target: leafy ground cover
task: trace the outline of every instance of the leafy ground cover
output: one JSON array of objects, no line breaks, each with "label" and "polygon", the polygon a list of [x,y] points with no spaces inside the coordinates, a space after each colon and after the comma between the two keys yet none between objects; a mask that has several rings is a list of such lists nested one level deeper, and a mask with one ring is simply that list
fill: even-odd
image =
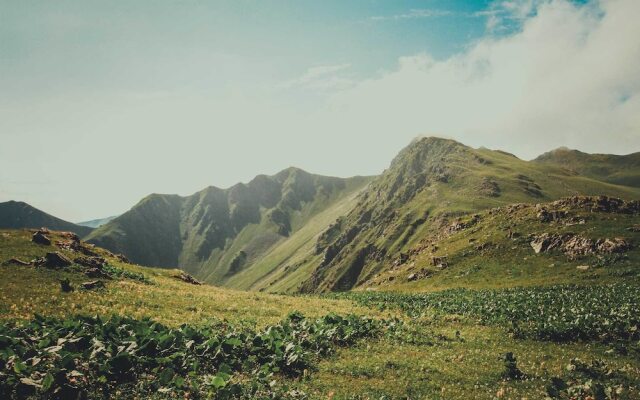
[{"label": "leafy ground cover", "polygon": [[341,317],[335,314],[316,319],[308,319],[299,313],[293,313],[277,324],[258,331],[221,323],[204,327],[184,325],[174,329],[148,319],[137,320],[131,318],[114,316],[108,319],[78,316],[66,319],[37,317],[29,323],[7,324],[0,326],[0,398],[40,396],[63,399],[88,397],[109,398],[114,394],[148,396],[154,393],[178,393],[186,398],[207,396],[253,398],[273,395],[284,388],[276,387],[275,376],[300,377],[312,368],[317,357],[326,357],[338,346],[349,346],[359,339],[377,336],[381,331],[381,323],[372,319],[351,315]]},{"label": "leafy ground cover", "polygon": [[[323,297],[270,295],[188,284],[174,277],[178,271],[149,268],[123,263],[100,249],[95,249],[112,267],[132,274],[112,272],[103,289],[61,292],[60,279],[68,279],[76,288],[88,278],[75,266],[56,269],[16,265],[0,265],[0,383],[5,391],[0,398],[17,398],[30,394],[35,398],[72,398],[77,394],[91,398],[198,398],[425,399],[542,399],[547,397],[565,399],[640,399],[640,359],[634,348],[638,339],[631,326],[624,328],[623,321],[637,322],[637,291],[631,282],[607,286],[563,286],[546,290],[536,288],[489,291],[452,291],[416,294],[360,292]],[[576,327],[596,326],[598,334],[587,333],[580,340],[550,339],[536,336],[541,322],[535,318],[537,306],[549,313],[583,318],[590,313],[594,314]],[[0,231],[0,261],[15,257],[26,260],[40,257],[55,247],[31,244],[28,231]],[[597,321],[609,319],[620,328],[615,336],[601,335]],[[516,335],[510,319],[522,311],[527,315],[516,322],[522,333]],[[550,304],[555,298],[576,310],[560,311]]]},{"label": "leafy ground cover", "polygon": [[581,340],[596,340],[606,342],[621,340],[640,340],[640,286],[619,283],[601,286],[579,286],[571,285],[493,290],[452,289],[439,292],[412,294],[385,292],[353,292],[331,295],[331,297],[352,299],[363,305],[380,309],[398,308],[412,317],[419,317],[429,313],[436,313],[442,315],[457,314],[476,318],[480,323],[505,326],[517,337],[561,342]]}]

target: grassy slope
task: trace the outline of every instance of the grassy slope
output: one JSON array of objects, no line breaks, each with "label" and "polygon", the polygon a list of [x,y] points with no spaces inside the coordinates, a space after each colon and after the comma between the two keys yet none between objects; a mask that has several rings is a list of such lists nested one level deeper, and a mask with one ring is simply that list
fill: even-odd
[{"label": "grassy slope", "polygon": [[[139,318],[150,317],[174,327],[183,323],[204,324],[217,318],[232,321],[252,321],[261,326],[278,321],[295,309],[310,315],[323,315],[330,312],[345,313],[357,310],[350,302],[299,298],[257,293],[249,293],[205,285],[199,286],[184,283],[172,277],[179,270],[150,268],[120,262],[103,251],[98,251],[107,259],[109,264],[125,270],[142,273],[152,281],[151,285],[128,279],[116,279],[108,282],[105,291],[75,291],[71,293],[61,293],[58,279],[69,278],[74,286],[91,279],[72,271],[10,265],[0,266],[0,314],[3,319],[27,319],[38,313],[45,315],[64,316],[70,313],[109,315],[113,313]],[[63,251],[54,246],[41,246],[30,242],[30,231],[1,230],[0,235],[0,258],[2,262],[14,257],[27,261],[41,256],[50,251],[60,251],[71,258],[78,257],[74,253]]]},{"label": "grassy slope", "polygon": [[[344,199],[361,189],[371,179],[366,177],[356,177],[345,179],[313,175],[295,168],[290,168],[270,177],[261,175],[247,184],[239,184],[225,190],[211,187],[187,197],[168,195],[151,195],[141,201],[128,212],[99,228],[86,238],[92,243],[125,254],[135,261],[145,265],[169,267],[178,266],[205,281],[232,287],[246,287],[254,285],[266,272],[262,263],[255,271],[252,267],[275,249],[280,253],[288,247],[282,243],[298,240],[293,238],[304,226],[306,234],[317,234],[326,228],[330,220],[314,217],[334,207],[340,207]],[[230,267],[241,253],[245,255],[243,262],[237,263],[235,269]],[[240,271],[243,275],[242,279],[233,278]]]},{"label": "grassy slope", "polygon": [[0,202],[0,229],[13,229],[46,227],[50,229],[64,231],[71,231],[76,233],[81,236],[89,234],[93,229],[89,227],[79,225],[57,218],[31,206],[27,203],[14,201]]},{"label": "grassy slope", "polygon": [[[435,138],[424,138],[411,145],[401,152],[385,173],[372,182],[359,200],[355,208],[346,215],[341,230],[342,237],[349,229],[358,229],[358,234],[348,245],[340,247],[339,253],[328,265],[318,268],[318,261],[310,260],[314,274],[304,285],[306,290],[313,291],[344,290],[361,284],[382,270],[389,268],[390,260],[396,259],[399,254],[412,248],[424,238],[442,216],[469,213],[512,203],[538,203],[576,194],[595,195],[604,194],[627,199],[640,198],[640,188],[616,185],[577,175],[556,166],[524,161],[506,153],[484,149],[475,150],[453,141]],[[498,189],[497,193],[488,192],[484,187],[486,181],[494,182]],[[364,250],[367,255],[364,265],[358,264],[357,255]],[[427,215],[426,222],[419,221]]]},{"label": "grassy slope", "polygon": [[[367,340],[351,347],[339,349],[334,356],[319,361],[304,379],[290,383],[303,390],[313,399],[384,398],[482,399],[505,398],[544,398],[546,385],[553,376],[563,376],[571,359],[578,358],[588,362],[597,358],[606,361],[610,368],[621,369],[637,383],[640,378],[640,362],[634,354],[624,355],[611,351],[611,346],[597,343],[575,343],[563,344],[515,339],[507,333],[505,327],[480,325],[472,319],[454,315],[429,314],[412,321],[406,319],[407,330],[401,338],[385,337]],[[390,313],[354,305],[351,301],[309,297],[294,297],[244,292],[183,283],[171,277],[175,270],[147,268],[121,263],[102,252],[115,267],[145,274],[152,281],[150,285],[127,279],[108,281],[106,290],[68,293],[60,293],[58,279],[68,277],[75,284],[86,279],[76,273],[42,268],[14,266],[0,266],[0,320],[29,319],[37,312],[44,315],[65,316],[73,313],[106,315],[115,314],[136,317],[149,317],[172,326],[188,323],[202,325],[214,320],[225,319],[237,324],[262,326],[273,323],[295,308],[308,315],[321,315],[329,312],[348,313],[388,318]],[[12,257],[31,259],[52,250],[52,246],[40,246],[30,243],[28,231],[0,231],[0,261]],[[504,368],[499,358],[504,352],[512,352],[517,356],[519,368],[529,376],[525,381],[511,381],[500,378]],[[157,393],[158,398],[176,397],[170,392],[165,394]],[[394,314],[404,319],[403,314]]]},{"label": "grassy slope", "polygon": [[300,282],[306,279],[310,271],[304,268],[296,268],[295,265],[304,263],[310,256],[312,259],[316,237],[330,224],[354,206],[358,191],[345,196],[336,201],[329,207],[311,218],[296,232],[292,236],[281,241],[270,249],[248,269],[236,275],[226,282],[228,286],[242,289],[265,290],[281,292],[295,291]]},{"label": "grassy slope", "polygon": [[638,187],[640,186],[640,153],[634,153],[626,155],[589,154],[578,151],[565,148],[560,148],[544,154],[532,161],[543,164],[554,165],[571,171],[581,175],[616,184]]},{"label": "grassy slope", "polygon": [[[537,216],[537,210],[533,205],[510,213],[507,207],[480,213],[479,223],[442,238],[443,230],[433,230],[413,249],[414,253],[407,262],[398,267],[386,270],[363,285],[384,290],[417,291],[435,291],[456,287],[481,289],[520,286],[539,286],[559,284],[606,284],[623,280],[640,284],[640,233],[626,229],[640,223],[640,215],[592,212],[583,209],[557,208],[550,204],[544,204],[550,210],[558,209],[568,211],[570,216],[559,222],[542,222]],[[543,233],[560,234],[571,233],[595,240],[607,238],[624,238],[633,247],[622,255],[587,255],[572,260],[558,250],[536,254],[531,247],[529,235],[539,235]],[[431,264],[431,258],[435,257],[447,257],[449,267],[441,271]],[[429,276],[410,282],[406,278],[413,273]],[[566,224],[569,218],[584,219],[584,224]],[[518,238],[508,238],[509,231],[519,234]],[[587,272],[576,268],[585,265],[591,267]],[[459,219],[467,223],[472,219],[468,215]],[[487,245],[486,249],[478,250],[481,245]]]}]

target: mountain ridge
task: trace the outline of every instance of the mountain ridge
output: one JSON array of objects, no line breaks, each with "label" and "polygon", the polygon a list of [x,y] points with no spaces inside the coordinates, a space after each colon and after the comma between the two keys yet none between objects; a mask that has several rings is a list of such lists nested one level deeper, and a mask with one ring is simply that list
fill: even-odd
[{"label": "mountain ridge", "polygon": [[209,186],[189,196],[152,194],[144,198],[130,210],[101,227],[87,237],[88,241],[111,250],[124,253],[134,261],[142,264],[169,267],[177,265],[205,281],[221,283],[235,273],[245,268],[275,245],[302,227],[306,221],[346,195],[366,184],[370,178],[364,177],[343,178],[327,177],[308,173],[298,168],[290,167],[271,176],[259,175],[247,183],[239,183],[226,189]]},{"label": "mountain ridge", "polygon": [[34,207],[24,202],[11,200],[9,201],[0,203],[0,229],[9,229],[36,228],[44,227],[55,230],[66,231],[71,231],[81,236],[85,236],[91,232],[94,228],[79,225],[56,217]]}]

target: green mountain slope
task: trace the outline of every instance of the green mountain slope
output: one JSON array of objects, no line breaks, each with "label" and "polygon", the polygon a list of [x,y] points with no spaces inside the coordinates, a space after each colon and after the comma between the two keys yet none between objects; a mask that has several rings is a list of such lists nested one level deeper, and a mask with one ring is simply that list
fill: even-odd
[{"label": "green mountain slope", "polygon": [[415,246],[446,219],[512,203],[537,203],[574,195],[609,195],[627,199],[640,198],[640,188],[612,184],[576,174],[563,168],[538,162],[527,162],[505,152],[471,148],[451,140],[435,138],[421,138],[408,146],[395,158],[388,169],[371,183],[359,197],[354,208],[338,220],[318,238],[315,248],[315,256],[307,258],[297,267],[309,272],[310,276],[294,289],[308,292],[338,290],[347,290],[360,285],[381,272],[392,267],[392,262],[402,254]]},{"label": "green mountain slope", "polygon": [[640,277],[640,200],[629,201],[603,196],[573,196],[551,202],[534,204],[520,203],[466,215],[444,218],[416,245],[393,260],[392,265],[363,284],[376,290],[431,291],[453,288],[493,289],[517,286],[541,286],[561,284],[599,285],[625,281],[637,281]]},{"label": "green mountain slope", "polygon": [[109,217],[91,220],[79,222],[78,221],[77,225],[85,226],[93,228],[97,228],[103,225],[116,218],[118,216],[111,216]]},{"label": "green mountain slope", "polygon": [[88,235],[93,229],[89,227],[79,225],[57,218],[23,202],[15,201],[0,202],[0,229],[11,229],[34,228],[46,227],[53,230],[70,231],[82,236]]},{"label": "green mountain slope", "polygon": [[[177,266],[208,282],[236,287],[250,287],[268,271],[263,264],[254,271],[253,266],[275,251],[278,254],[297,251],[290,244],[299,232],[309,240],[323,231],[338,214],[323,214],[333,207],[337,207],[364,187],[370,179],[362,177],[346,179],[314,175],[295,168],[289,168],[273,176],[260,175],[247,184],[238,184],[228,189],[209,187],[188,197],[155,194],[147,197],[129,211],[97,229],[87,237],[88,241],[111,250],[123,253],[139,264],[168,267]],[[243,279],[235,278],[242,272]]]},{"label": "green mountain slope", "polygon": [[565,148],[558,148],[558,149],[545,153],[532,161],[537,163],[562,167],[577,174],[612,183],[629,186],[640,187],[640,152],[627,155],[589,154],[578,151]]}]

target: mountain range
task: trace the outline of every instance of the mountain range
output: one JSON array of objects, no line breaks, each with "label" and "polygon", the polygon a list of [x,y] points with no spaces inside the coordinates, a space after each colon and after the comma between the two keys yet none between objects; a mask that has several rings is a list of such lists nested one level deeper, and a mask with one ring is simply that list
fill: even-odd
[{"label": "mountain range", "polygon": [[138,264],[163,267],[178,267],[202,280],[215,285],[241,289],[280,292],[315,292],[347,290],[368,284],[394,268],[398,260],[456,219],[499,207],[520,203],[543,203],[569,196],[586,195],[604,195],[627,199],[640,199],[640,152],[624,156],[589,154],[561,148],[542,155],[531,161],[524,161],[504,151],[472,148],[452,140],[426,137],[414,140],[393,159],[389,167],[380,176],[343,178],[315,175],[296,168],[289,168],[271,176],[259,175],[248,183],[239,183],[225,190],[211,186],[189,196],[154,194],[147,196],[125,213],[94,229],[68,223],[34,209],[23,203],[8,202],[0,205],[0,226],[10,228],[47,226],[53,229],[73,230],[90,242],[115,252],[122,253]]}]

